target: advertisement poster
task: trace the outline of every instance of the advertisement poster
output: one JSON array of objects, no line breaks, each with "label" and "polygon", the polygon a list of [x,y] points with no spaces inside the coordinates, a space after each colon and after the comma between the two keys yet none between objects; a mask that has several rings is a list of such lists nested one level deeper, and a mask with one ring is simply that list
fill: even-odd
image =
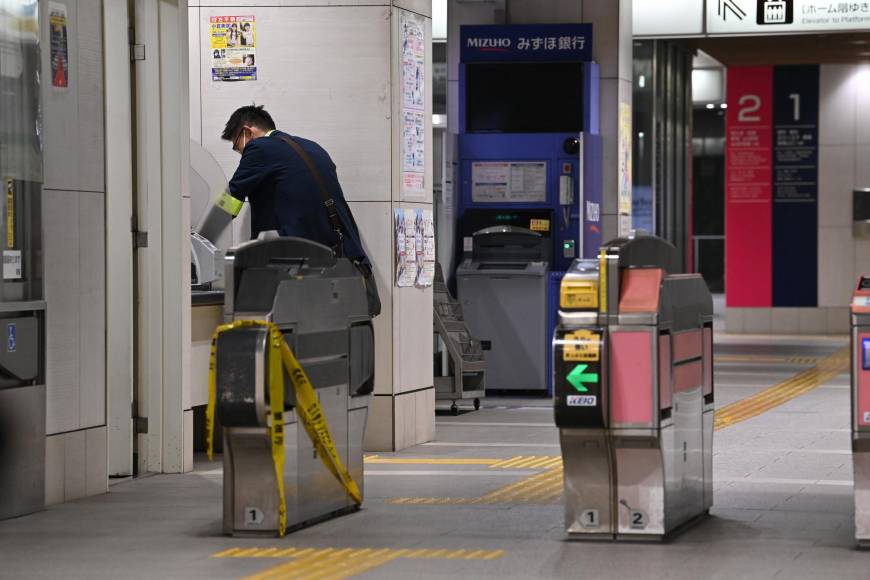
[{"label": "advertisement poster", "polygon": [[395,209],[395,235],[396,277],[395,284],[399,287],[414,287],[418,272],[417,247],[417,215],[414,209]]},{"label": "advertisement poster", "polygon": [[402,171],[416,173],[422,176],[425,170],[425,120],[422,112],[412,111],[403,111],[403,145],[402,150],[403,154]]},{"label": "advertisement poster", "polygon": [[68,65],[69,67],[67,33],[68,27],[67,10],[65,5],[49,1],[50,41],[50,58],[52,81],[52,86],[62,88],[68,88]]},{"label": "advertisement poster", "polygon": [[[625,103],[619,103],[619,171],[618,175],[619,181],[619,204],[618,211],[621,216],[630,216],[632,209],[632,116],[630,104]],[[620,219],[620,235],[628,234],[628,231],[623,231],[624,227],[623,222],[627,222],[630,230],[630,219],[626,220]]]},{"label": "advertisement poster", "polygon": [[402,93],[401,104],[402,139],[401,148],[402,161],[401,180],[402,193],[422,196],[425,192],[425,73],[425,32],[424,19],[417,15],[403,11],[400,22],[400,42],[401,88]]},{"label": "advertisement poster", "polygon": [[418,274],[416,282],[416,287],[423,288],[433,285],[435,270],[435,258],[436,250],[434,218],[432,210],[417,210],[418,216],[418,222],[420,226],[417,238],[422,244],[422,251],[418,251]]},{"label": "advertisement poster", "polygon": [[212,53],[212,81],[249,81],[257,79],[256,51],[256,27],[255,16],[224,16],[210,17],[210,46]]}]

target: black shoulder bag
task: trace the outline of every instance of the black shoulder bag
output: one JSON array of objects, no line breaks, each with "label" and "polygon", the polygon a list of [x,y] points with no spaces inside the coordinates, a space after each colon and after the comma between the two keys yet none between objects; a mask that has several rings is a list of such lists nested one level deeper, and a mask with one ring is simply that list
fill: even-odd
[{"label": "black shoulder bag", "polygon": [[[338,239],[338,244],[332,249],[338,257],[343,257],[343,248],[344,228],[335,207],[335,201],[327,188],[320,172],[311,158],[297,142],[284,135],[278,135],[279,138],[290,146],[306,165],[320,191],[329,220]],[[352,262],[362,275],[364,280],[368,303],[368,310],[371,317],[379,316],[382,307],[376,283],[371,266],[359,259],[353,259]]]}]

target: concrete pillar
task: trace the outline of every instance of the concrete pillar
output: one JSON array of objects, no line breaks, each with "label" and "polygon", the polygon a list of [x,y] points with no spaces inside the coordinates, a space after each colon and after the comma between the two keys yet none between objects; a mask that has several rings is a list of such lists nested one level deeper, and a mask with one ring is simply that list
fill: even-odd
[{"label": "concrete pillar", "polygon": [[[593,58],[601,66],[600,101],[600,128],[603,146],[603,182],[602,235],[605,240],[629,233],[631,226],[631,159],[632,47],[632,0],[484,0],[480,1],[450,0],[448,6],[448,132],[453,135],[458,134],[459,92],[459,26],[465,24],[529,24],[586,22],[593,25]],[[439,234],[445,235],[445,228],[439,225]],[[447,159],[448,165],[455,160]]]},{"label": "concrete pillar", "polygon": [[631,188],[632,116],[632,63],[633,53],[632,30],[632,0],[583,0],[583,21],[593,25],[593,56],[600,66],[600,126],[603,148],[603,197],[602,220],[604,241],[631,231],[632,193]]},{"label": "concrete pillar", "polygon": [[[219,136],[233,109],[252,102],[267,108],[281,130],[320,142],[335,161],[342,187],[356,218],[378,282],[383,311],[375,320],[376,342],[376,386],[370,409],[365,449],[390,452],[435,438],[433,368],[432,289],[395,287],[394,209],[432,209],[432,115],[431,0],[375,0],[361,5],[357,0],[310,0],[303,6],[265,0],[230,2],[217,8],[214,2],[189,1],[191,29],[192,71],[191,121],[192,137],[214,156],[228,177],[232,175],[240,159]],[[425,33],[424,98],[423,110],[425,163],[422,192],[407,191],[402,185],[403,115],[400,49],[403,23],[408,19],[421,23]],[[251,15],[256,18],[257,81],[213,82],[210,68],[209,17]]]}]

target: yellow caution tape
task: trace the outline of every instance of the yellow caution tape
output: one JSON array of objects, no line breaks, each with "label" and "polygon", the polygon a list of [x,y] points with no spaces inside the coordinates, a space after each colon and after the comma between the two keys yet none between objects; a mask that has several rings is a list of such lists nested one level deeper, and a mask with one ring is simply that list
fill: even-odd
[{"label": "yellow caution tape", "polygon": [[284,466],[284,369],[291,378],[296,396],[296,412],[323,463],[343,486],[346,492],[357,505],[362,504],[362,493],[341,460],[334,443],[326,418],[310,380],[284,339],[282,334],[275,324],[263,321],[244,320],[218,326],[212,338],[209,372],[209,395],[206,415],[207,447],[209,459],[213,456],[214,417],[216,402],[216,361],[217,339],[221,333],[242,327],[263,326],[269,330],[269,376],[272,455],[279,491],[279,534],[283,537],[286,527],[286,505],[283,476]]},{"label": "yellow caution tape", "polygon": [[227,213],[234,217],[238,216],[243,206],[243,202],[234,197],[229,192],[225,191],[220,194],[215,202],[215,205]]},{"label": "yellow caution tape", "polygon": [[6,178],[6,205],[7,237],[7,248],[11,249],[14,248],[15,242],[15,223],[14,200],[14,179]]}]

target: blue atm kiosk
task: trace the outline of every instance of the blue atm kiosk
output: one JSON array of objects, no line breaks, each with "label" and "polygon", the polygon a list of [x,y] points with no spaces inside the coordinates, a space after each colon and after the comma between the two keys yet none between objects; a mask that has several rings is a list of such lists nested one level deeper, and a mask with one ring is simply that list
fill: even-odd
[{"label": "blue atm kiosk", "polygon": [[[457,290],[473,333],[493,344],[488,354],[487,389],[552,392],[549,345],[556,323],[561,277],[575,259],[595,257],[601,242],[600,220],[602,155],[598,124],[599,67],[592,61],[592,27],[588,24],[461,26],[459,170],[460,194],[458,199],[461,264],[457,272]],[[547,264],[545,291],[518,297],[516,284],[509,298],[499,299],[498,280],[507,280],[505,267],[522,268],[515,262],[523,257],[510,255],[519,238],[544,245],[540,258]],[[528,342],[529,322],[540,314],[546,322],[538,348],[517,347],[522,341]],[[539,367],[538,380],[527,379],[520,384],[511,384],[511,369],[521,365]],[[470,283],[496,271],[484,285]],[[500,381],[495,368],[506,373]],[[486,259],[490,264],[474,263]]]}]

